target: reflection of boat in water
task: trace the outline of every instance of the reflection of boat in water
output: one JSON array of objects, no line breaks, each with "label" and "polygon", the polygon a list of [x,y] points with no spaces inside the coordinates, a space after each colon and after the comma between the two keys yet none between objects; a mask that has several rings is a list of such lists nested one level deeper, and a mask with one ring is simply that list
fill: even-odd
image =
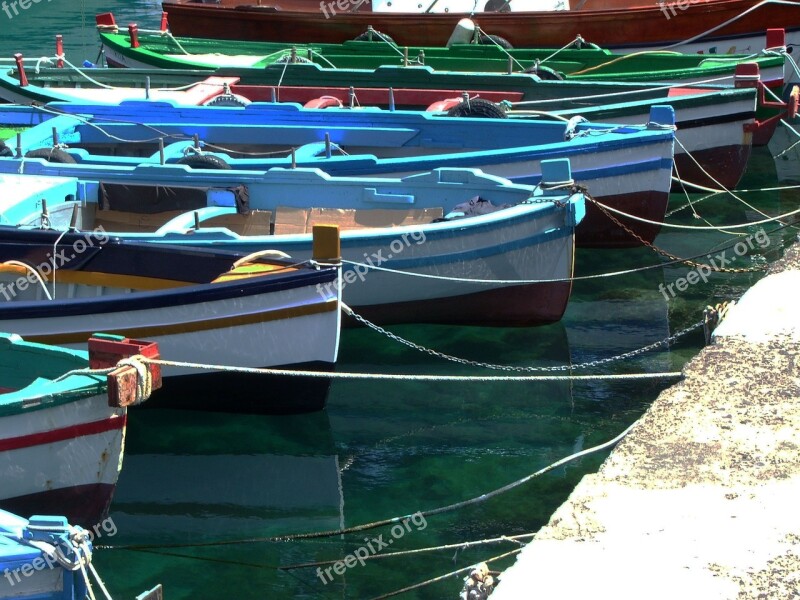
[{"label": "reflection of boat in water", "polygon": [[[170,411],[145,411],[135,417],[140,433],[129,436],[125,468],[120,477],[112,508],[112,516],[126,543],[173,541],[195,542],[199,541],[270,536],[296,532],[335,529],[343,524],[343,501],[338,460],[334,450],[328,417],[324,412],[300,416],[261,417]],[[259,436],[245,435],[258,430]]]},{"label": "reflection of boat in water", "polygon": [[655,266],[661,263],[660,259],[650,248],[636,248],[622,252],[614,251],[613,261],[608,252],[579,254],[576,264],[576,276],[599,275],[609,271],[608,265],[613,264],[615,271],[653,266],[652,268],[627,275],[576,281],[573,289],[574,297],[565,316],[565,323],[573,363],[578,364],[589,361],[609,358],[653,343],[670,335],[667,303],[658,288],[664,282],[664,270]]}]

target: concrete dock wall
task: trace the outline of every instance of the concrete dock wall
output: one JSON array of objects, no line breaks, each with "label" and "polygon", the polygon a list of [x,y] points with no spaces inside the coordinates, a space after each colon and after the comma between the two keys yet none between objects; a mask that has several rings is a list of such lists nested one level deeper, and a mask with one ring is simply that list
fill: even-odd
[{"label": "concrete dock wall", "polygon": [[715,340],[684,367],[685,379],[662,392],[628,436],[614,449],[597,474],[586,476],[529,545],[524,548],[514,565],[502,574],[492,600],[531,599],[734,599],[800,599],[800,245],[796,245],[732,308],[715,333]]}]

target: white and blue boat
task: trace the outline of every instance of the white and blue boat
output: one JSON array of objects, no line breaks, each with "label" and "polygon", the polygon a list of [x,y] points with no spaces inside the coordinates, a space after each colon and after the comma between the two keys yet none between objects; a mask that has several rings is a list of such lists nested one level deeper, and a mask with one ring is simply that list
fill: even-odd
[{"label": "white and blue boat", "polygon": [[[358,313],[381,323],[402,322],[467,323],[485,325],[534,325],[560,320],[569,299],[573,272],[575,228],[584,216],[584,195],[571,189],[569,163],[564,159],[541,163],[545,180],[554,185],[536,187],[518,184],[472,169],[441,169],[400,178],[333,177],[317,169],[274,169],[267,171],[193,170],[182,164],[92,167],[81,164],[65,165],[82,177],[57,178],[34,175],[0,175],[4,191],[0,204],[1,223],[28,228],[102,230],[107,235],[152,244],[254,253],[267,247],[302,261],[311,258],[313,226],[333,223],[341,229],[342,279],[321,283],[321,293],[335,296],[340,289],[345,301]],[[64,167],[31,160],[25,167],[48,171]]]},{"label": "white and blue boat", "polygon": [[[278,368],[327,372],[333,370],[337,355],[341,320],[337,266],[263,256],[252,257],[218,248],[176,248],[168,245],[142,244],[111,237],[101,229],[83,233],[0,226],[0,330],[13,331],[29,341],[72,347],[84,344],[94,331],[157,342],[162,357],[180,364],[163,367],[163,384],[150,401],[159,405],[231,412],[268,414],[309,412],[324,409],[330,384],[329,377],[238,373],[232,368]],[[338,260],[338,247],[332,241],[328,246]],[[19,444],[11,428],[11,449]],[[187,367],[184,362],[205,365],[201,368]]]},{"label": "white and blue boat", "polygon": [[[574,179],[602,203],[657,223],[663,219],[669,195],[673,160],[674,112],[671,106],[653,106],[648,124],[634,126],[584,123],[578,118],[565,121],[459,118],[419,112],[370,110],[336,111],[303,108],[292,104],[253,103],[245,107],[181,107],[161,102],[125,102],[118,105],[51,105],[50,110],[70,112],[29,129],[7,143],[9,157],[0,159],[0,172],[103,177],[110,167],[182,162],[196,169],[262,170],[278,166],[317,167],[333,175],[401,177],[443,167],[476,168],[518,183],[534,185],[542,181],[542,160],[569,158]],[[641,243],[591,205],[579,232],[580,245],[610,246],[637,245]],[[660,227],[627,220],[626,224],[642,238],[652,241]]]}]

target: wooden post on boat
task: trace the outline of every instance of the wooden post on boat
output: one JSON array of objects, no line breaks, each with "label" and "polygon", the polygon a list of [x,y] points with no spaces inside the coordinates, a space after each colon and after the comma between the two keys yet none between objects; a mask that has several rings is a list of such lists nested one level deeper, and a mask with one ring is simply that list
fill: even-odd
[{"label": "wooden post on boat", "polygon": [[28,81],[27,76],[25,72],[23,61],[23,55],[20,53],[15,53],[14,58],[16,63],[20,85],[22,87],[28,86]]},{"label": "wooden post on boat", "polygon": [[331,158],[331,143],[330,136],[329,132],[325,132],[324,138],[325,148],[325,152],[326,158]]},{"label": "wooden post on boat", "polygon": [[138,26],[135,22],[128,25],[128,29],[130,41],[130,48],[138,48],[140,45],[138,37]]},{"label": "wooden post on boat", "polygon": [[64,64],[63,58],[64,54],[63,43],[63,36],[60,34],[56,34],[56,54],[57,62],[56,64],[57,68],[63,68]]},{"label": "wooden post on boat", "polygon": [[[144,399],[138,397],[137,390],[137,385],[140,375],[135,367],[130,365],[119,366],[119,362],[123,359],[140,355],[146,358],[160,359],[159,349],[157,343],[126,338],[118,335],[95,333],[88,341],[89,360],[89,368],[94,369],[102,369],[113,368],[114,370],[107,374],[107,387],[109,406],[114,407],[122,407],[129,406]],[[144,366],[150,372],[151,388],[154,392],[161,387],[161,366],[150,363]]]},{"label": "wooden post on boat", "polygon": [[312,257],[315,261],[325,264],[337,264],[341,262],[341,253],[339,229],[338,225],[323,224],[318,225],[314,225],[312,231],[313,240]]},{"label": "wooden post on boat", "polygon": [[389,111],[395,111],[395,100],[393,87],[389,87]]}]

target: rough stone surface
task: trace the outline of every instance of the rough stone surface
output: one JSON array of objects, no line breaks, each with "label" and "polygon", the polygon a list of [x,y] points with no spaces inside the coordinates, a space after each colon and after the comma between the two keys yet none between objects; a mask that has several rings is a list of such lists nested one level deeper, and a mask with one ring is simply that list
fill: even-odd
[{"label": "rough stone surface", "polygon": [[661,393],[630,434],[617,446],[596,474],[586,476],[518,558],[516,564],[501,575],[493,600],[526,598],[703,599],[800,599],[800,313],[797,309],[800,290],[800,249],[796,244],[733,308],[718,329],[713,342],[684,367],[685,379]]}]

